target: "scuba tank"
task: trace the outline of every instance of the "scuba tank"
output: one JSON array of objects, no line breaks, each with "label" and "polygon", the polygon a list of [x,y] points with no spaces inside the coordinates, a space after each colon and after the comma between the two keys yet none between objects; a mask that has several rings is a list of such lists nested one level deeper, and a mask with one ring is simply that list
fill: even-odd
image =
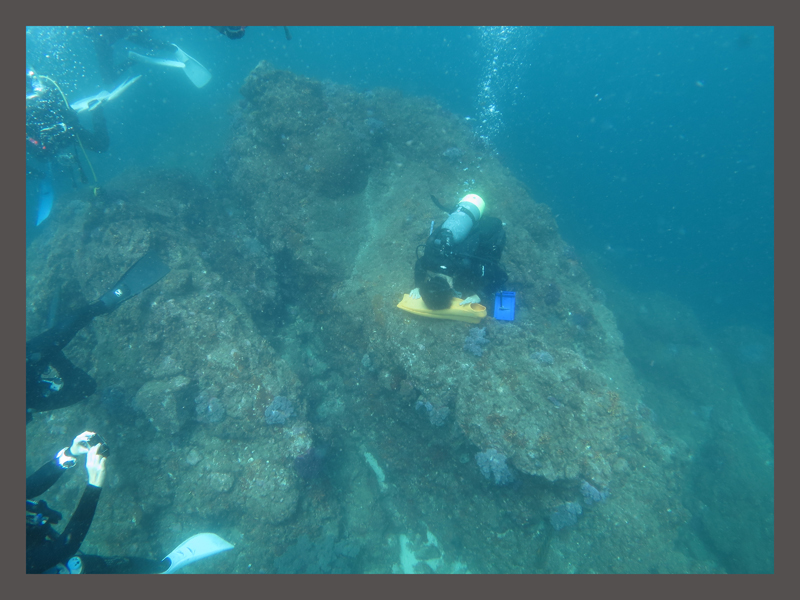
[{"label": "scuba tank", "polygon": [[481,197],[475,194],[469,194],[464,196],[442,226],[440,235],[433,243],[435,248],[445,255],[453,254],[453,247],[461,242],[467,237],[473,226],[480,220],[486,204]]}]

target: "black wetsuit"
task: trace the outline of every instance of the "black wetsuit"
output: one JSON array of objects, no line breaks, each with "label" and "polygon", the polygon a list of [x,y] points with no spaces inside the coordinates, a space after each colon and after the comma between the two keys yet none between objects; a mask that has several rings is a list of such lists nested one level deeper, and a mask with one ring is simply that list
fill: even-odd
[{"label": "black wetsuit", "polygon": [[432,273],[428,272],[445,274],[453,278],[453,289],[461,293],[463,298],[476,294],[485,302],[493,294],[501,289],[508,277],[505,271],[499,264],[506,240],[506,235],[501,220],[495,217],[484,217],[474,225],[466,238],[454,246],[452,255],[446,256],[433,245],[441,231],[441,225],[434,230],[426,241],[424,255],[416,260],[415,267],[415,287],[419,288]]},{"label": "black wetsuit", "polygon": [[[101,492],[101,488],[87,484],[78,506],[68,524],[62,533],[58,534],[49,522],[39,523],[28,522],[26,528],[26,573],[43,573],[61,563],[66,563],[78,550],[89,530]],[[26,479],[26,498],[31,499],[43,494],[58,480],[65,471],[56,460],[52,459]]]},{"label": "black wetsuit", "polygon": [[109,139],[102,107],[98,107],[92,112],[93,130],[89,130],[81,126],[76,111],[67,105],[60,92],[50,83],[45,83],[43,88],[37,94],[26,97],[26,151],[39,160],[50,160],[67,151],[73,152],[77,161],[77,154],[74,149],[79,137],[85,150],[104,152],[109,148]]},{"label": "black wetsuit", "polygon": [[133,61],[128,59],[117,66],[114,61],[114,52],[113,45],[120,40],[124,40],[148,51],[155,51],[174,50],[173,46],[168,42],[151,36],[148,30],[139,27],[117,26],[91,26],[85,28],[84,32],[92,41],[95,47],[98,63],[98,68],[105,85],[111,85],[132,65]]},{"label": "black wetsuit", "polygon": [[109,312],[109,308],[100,300],[85,307],[47,331],[26,342],[26,395],[27,421],[31,420],[31,411],[45,411],[66,407],[81,401],[95,392],[96,382],[86,372],[72,364],[63,353],[63,349],[79,331],[91,322],[94,317]]},{"label": "black wetsuit", "polygon": [[112,312],[122,303],[148,288],[167,274],[170,269],[159,259],[154,251],[150,250],[135,263],[114,286],[98,300],[79,309],[53,327],[26,343],[26,392],[27,420],[30,421],[32,411],[46,411],[69,406],[93,394],[97,384],[86,372],[74,366],[65,356],[62,351],[79,331],[86,326],[97,316]]},{"label": "black wetsuit", "polygon": [[102,107],[98,107],[92,112],[93,130],[88,130],[81,125],[76,112],[67,105],[61,93],[49,82],[36,93],[26,97],[26,172],[33,179],[49,180],[53,167],[68,168],[73,181],[73,186],[77,186],[74,176],[73,167],[77,169],[81,182],[85,184],[89,181],[79,158],[79,144],[87,151],[105,152],[109,146],[109,139]]},{"label": "black wetsuit", "polygon": [[233,40],[237,39],[241,39],[245,34],[246,26],[211,26],[220,33]]},{"label": "black wetsuit", "polygon": [[[87,484],[77,508],[63,532],[59,534],[46,519],[30,518],[26,525],[26,573],[45,573],[60,564],[64,564],[77,553],[90,528],[102,488]],[[133,557],[115,557],[107,558],[94,555],[79,554],[85,574],[118,573],[150,574],[161,573],[168,569],[170,562]],[[26,498],[30,499],[45,493],[61,476],[65,471],[54,458],[26,479]],[[45,502],[43,513],[59,515],[47,507]],[[35,515],[36,510],[29,507],[29,514]]]}]

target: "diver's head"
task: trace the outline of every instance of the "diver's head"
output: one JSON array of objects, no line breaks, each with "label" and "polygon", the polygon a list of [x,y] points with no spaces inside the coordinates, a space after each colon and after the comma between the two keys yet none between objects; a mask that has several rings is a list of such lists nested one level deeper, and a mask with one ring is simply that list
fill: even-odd
[{"label": "diver's head", "polygon": [[475,194],[468,194],[461,199],[454,210],[442,226],[441,233],[441,239],[434,242],[435,245],[440,245],[443,252],[447,254],[452,250],[451,246],[459,243],[467,237],[472,228],[480,219],[484,211],[485,203],[481,197]]},{"label": "diver's head", "polygon": [[238,39],[242,38],[245,34],[245,30],[247,26],[214,26],[214,28],[224,35],[225,35],[230,39]]},{"label": "diver's head", "polygon": [[453,297],[454,293],[447,279],[443,276],[434,276],[426,279],[419,287],[420,296],[427,307],[432,310],[439,310],[449,308]]}]

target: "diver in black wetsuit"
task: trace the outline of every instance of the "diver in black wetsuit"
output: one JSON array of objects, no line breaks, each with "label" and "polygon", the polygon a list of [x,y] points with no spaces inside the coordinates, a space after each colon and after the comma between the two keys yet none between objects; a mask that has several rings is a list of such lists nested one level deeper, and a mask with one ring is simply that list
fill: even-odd
[{"label": "diver in black wetsuit", "polygon": [[66,407],[81,401],[94,393],[96,386],[94,379],[67,359],[62,350],[80,330],[90,323],[97,316],[114,310],[100,300],[81,309],[72,316],[26,343],[26,421],[32,420],[32,411],[47,411]]},{"label": "diver in black wetsuit", "polygon": [[[91,456],[87,456],[88,482],[77,508],[64,531],[60,535],[51,527],[61,520],[61,514],[47,506],[45,501],[34,502],[30,500],[46,492],[67,469],[77,465],[77,456],[90,452],[89,441],[96,435],[92,432],[84,432],[75,438],[71,446],[63,449],[51,460],[26,479],[27,518],[26,523],[26,573],[42,573],[55,569],[67,569],[71,558],[77,552],[91,525],[105,476],[105,457],[98,455],[99,443],[91,448]],[[77,564],[72,560],[72,566],[77,570]]]},{"label": "diver in black wetsuit", "polygon": [[[106,474],[106,458],[109,454],[108,445],[94,432],[86,431],[75,438],[71,446],[65,447],[26,480],[26,573],[78,574],[83,573],[162,573],[170,567],[171,562],[129,557],[104,558],[90,555],[76,555],[92,523]],[[66,470],[74,467],[81,454],[86,454],[86,466],[88,481],[75,512],[64,530],[60,534],[53,528],[62,518],[60,512],[51,509],[43,499],[35,503],[31,500],[47,491],[57,482]]]},{"label": "diver in black wetsuit", "polygon": [[105,119],[101,107],[93,111],[93,130],[84,129],[78,119],[77,112],[73,110],[52,81],[48,78],[39,76],[31,69],[26,72],[27,83],[26,98],[26,151],[41,160],[50,160],[69,150],[73,150],[78,136],[85,149],[101,152],[108,150],[109,142]]},{"label": "diver in black wetsuit", "polygon": [[211,26],[216,30],[227,37],[232,40],[240,39],[245,36],[245,32],[247,26]]},{"label": "diver in black wetsuit", "polygon": [[506,236],[502,222],[496,217],[482,217],[485,202],[478,196],[470,193],[461,200],[445,222],[431,232],[424,247],[424,254],[416,260],[414,272],[415,288],[408,294],[413,298],[421,298],[430,310],[439,310],[450,307],[453,296],[462,297],[461,305],[483,302],[489,311],[493,311],[493,303],[486,301],[502,287],[509,277],[499,263],[505,246]]},{"label": "diver in black wetsuit", "polygon": [[[133,63],[129,58],[117,65],[114,61],[114,44],[121,40],[137,46],[150,53],[162,51],[170,51],[174,46],[170,43],[152,36],[147,29],[139,27],[117,26],[92,26],[84,28],[84,32],[93,42],[98,62],[99,70],[105,84],[109,85],[119,78]],[[216,30],[232,40],[244,38],[247,26],[211,26]],[[291,40],[291,35],[287,27],[283,26],[286,40]]]},{"label": "diver in black wetsuit", "polygon": [[[216,30],[230,39],[234,40],[243,38],[245,34],[247,26],[211,26]],[[285,36],[287,41],[292,40],[291,35],[287,26],[283,26]]]},{"label": "diver in black wetsuit", "polygon": [[82,308],[47,331],[26,342],[26,423],[31,421],[33,411],[47,411],[69,406],[83,400],[95,392],[96,383],[86,372],[72,364],[64,355],[63,350],[80,330],[88,325],[96,316],[110,313],[122,303],[154,284],[169,272],[169,267],[151,250],[129,269],[116,285],[97,301]]},{"label": "diver in black wetsuit", "polygon": [[32,69],[28,69],[26,73],[27,84],[26,95],[26,158],[31,157],[39,162],[39,166],[27,164],[27,172],[35,179],[48,180],[56,164],[71,168],[77,168],[82,182],[87,184],[88,180],[78,156],[79,144],[85,151],[106,152],[109,147],[109,137],[102,107],[97,107],[92,113],[92,130],[86,129],[80,123],[76,111],[72,109],[66,99],[53,81],[46,77],[36,75]]},{"label": "diver in black wetsuit", "polygon": [[84,28],[84,32],[92,41],[94,45],[100,73],[104,83],[108,85],[114,82],[134,63],[129,58],[117,66],[114,61],[114,51],[113,47],[116,42],[123,39],[147,51],[153,52],[172,49],[172,44],[154,37],[146,29],[139,27],[116,26],[92,26]]}]

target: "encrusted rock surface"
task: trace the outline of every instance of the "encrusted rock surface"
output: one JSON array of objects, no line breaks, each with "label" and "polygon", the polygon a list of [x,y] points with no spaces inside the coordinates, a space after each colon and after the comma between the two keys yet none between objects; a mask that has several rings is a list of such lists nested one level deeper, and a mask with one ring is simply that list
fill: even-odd
[{"label": "encrusted rock surface", "polygon": [[[626,356],[616,322],[570,248],[561,240],[555,219],[472,134],[467,122],[429,101],[381,89],[363,92],[278,71],[261,62],[245,80],[229,147],[220,160],[220,180],[199,182],[178,172],[131,172],[107,183],[97,198],[80,193],[60,201],[27,255],[27,323],[29,336],[43,330],[53,289],[59,286],[64,311],[97,298],[151,246],[173,270],[161,282],[84,329],[67,348],[67,356],[97,379],[99,392],[78,406],[38,416],[28,429],[27,465],[29,472],[85,428],[100,431],[112,446],[109,482],[83,550],[96,553],[162,556],[183,539],[201,530],[213,530],[238,546],[215,563],[222,572],[274,572],[274,561],[301,535],[358,539],[362,549],[352,564],[367,571],[392,571],[401,532],[435,531],[445,552],[478,571],[680,572],[717,570],[712,561],[690,560],[674,548],[674,538],[692,515],[680,503],[687,449],[657,429]],[[508,239],[503,261],[518,299],[515,322],[484,320],[486,343],[480,358],[462,350],[471,324],[412,316],[395,306],[412,287],[415,250],[443,215],[429,197],[451,204],[468,191],[484,196],[488,213],[504,220]],[[566,501],[580,501],[583,480],[610,492],[607,499],[584,509],[575,526],[553,533],[548,516]],[[516,475],[513,484],[498,486],[483,477],[473,456],[490,448],[504,454]],[[294,461],[322,442],[331,445],[318,478],[300,479]],[[66,515],[79,497],[82,474],[71,473],[72,481],[47,496]],[[264,411],[277,395],[290,398],[296,414],[281,425],[267,425]],[[130,398],[132,417],[100,402],[102,391],[114,385]],[[415,406],[419,398],[450,411],[437,428]],[[367,450],[384,470],[387,490],[381,488],[363,454]],[[553,364],[535,359],[535,352],[548,352]]]}]

